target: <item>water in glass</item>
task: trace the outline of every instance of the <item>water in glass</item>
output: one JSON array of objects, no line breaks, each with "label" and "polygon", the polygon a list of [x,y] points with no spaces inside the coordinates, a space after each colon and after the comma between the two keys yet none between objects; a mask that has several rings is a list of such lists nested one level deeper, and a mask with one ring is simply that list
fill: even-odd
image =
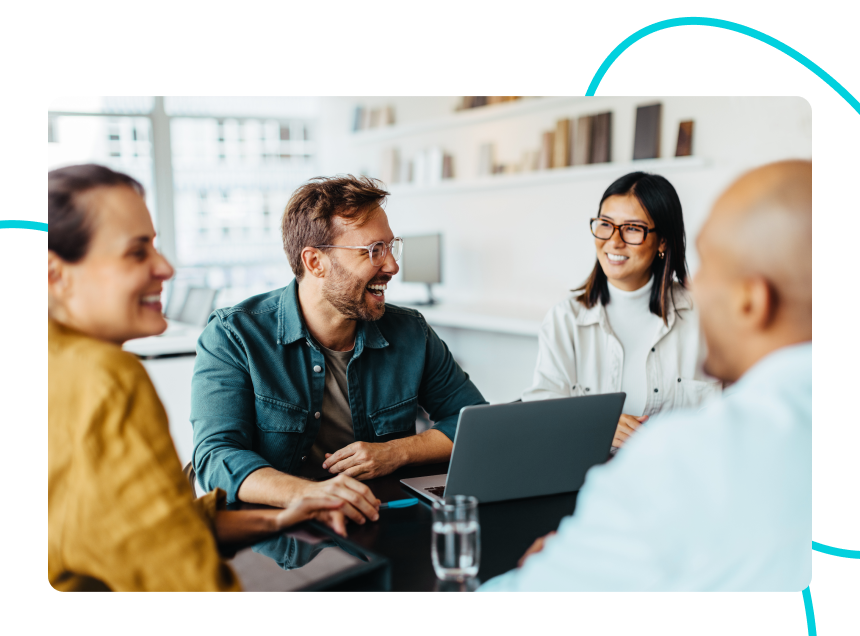
[{"label": "water in glass", "polygon": [[460,580],[477,576],[480,564],[480,530],[477,512],[477,501],[475,497],[458,496],[447,497],[441,502],[434,502],[432,533],[432,560],[435,572],[441,580]]}]

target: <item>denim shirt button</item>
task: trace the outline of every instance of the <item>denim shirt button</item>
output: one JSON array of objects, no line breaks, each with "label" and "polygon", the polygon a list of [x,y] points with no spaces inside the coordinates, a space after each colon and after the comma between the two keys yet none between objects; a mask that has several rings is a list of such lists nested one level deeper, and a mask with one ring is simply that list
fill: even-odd
[{"label": "denim shirt button", "polygon": [[314,372],[316,372],[318,373],[322,371],[322,367],[319,365],[315,365],[313,368]]},{"label": "denim shirt button", "polygon": [[318,419],[321,417],[321,413],[319,412],[315,412],[314,415],[315,418]]}]

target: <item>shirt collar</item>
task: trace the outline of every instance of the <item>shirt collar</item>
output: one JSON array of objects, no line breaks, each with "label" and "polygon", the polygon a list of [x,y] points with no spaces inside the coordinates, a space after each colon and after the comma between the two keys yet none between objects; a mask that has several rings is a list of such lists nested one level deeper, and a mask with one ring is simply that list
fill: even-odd
[{"label": "shirt collar", "polygon": [[[310,341],[310,337],[301,312],[298,299],[298,282],[294,279],[283,291],[280,298],[278,314],[278,343],[285,345],[304,339]],[[376,322],[358,321],[355,350],[355,356],[359,355],[364,347],[375,348],[382,348],[388,346],[388,342],[384,338]]]}]

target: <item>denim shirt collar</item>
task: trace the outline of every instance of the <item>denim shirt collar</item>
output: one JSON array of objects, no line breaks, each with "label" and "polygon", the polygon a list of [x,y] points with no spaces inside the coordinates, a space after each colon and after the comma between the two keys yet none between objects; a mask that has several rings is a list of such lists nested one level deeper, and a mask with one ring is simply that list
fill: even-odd
[{"label": "denim shirt collar", "polygon": [[[302,339],[313,342],[305,324],[299,304],[298,297],[298,284],[295,279],[282,291],[279,302],[277,332],[278,344],[287,345]],[[389,344],[382,335],[376,322],[358,321],[355,349],[355,357],[359,356],[364,347],[375,348],[383,348]]]}]

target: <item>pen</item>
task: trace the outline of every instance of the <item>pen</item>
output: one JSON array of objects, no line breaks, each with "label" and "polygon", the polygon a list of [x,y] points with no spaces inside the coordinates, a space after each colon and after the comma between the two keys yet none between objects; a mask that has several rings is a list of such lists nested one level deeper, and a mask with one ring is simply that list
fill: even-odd
[{"label": "pen", "polygon": [[414,498],[408,498],[406,499],[396,500],[380,504],[379,510],[391,508],[402,508],[409,507],[418,503],[418,499]]}]

